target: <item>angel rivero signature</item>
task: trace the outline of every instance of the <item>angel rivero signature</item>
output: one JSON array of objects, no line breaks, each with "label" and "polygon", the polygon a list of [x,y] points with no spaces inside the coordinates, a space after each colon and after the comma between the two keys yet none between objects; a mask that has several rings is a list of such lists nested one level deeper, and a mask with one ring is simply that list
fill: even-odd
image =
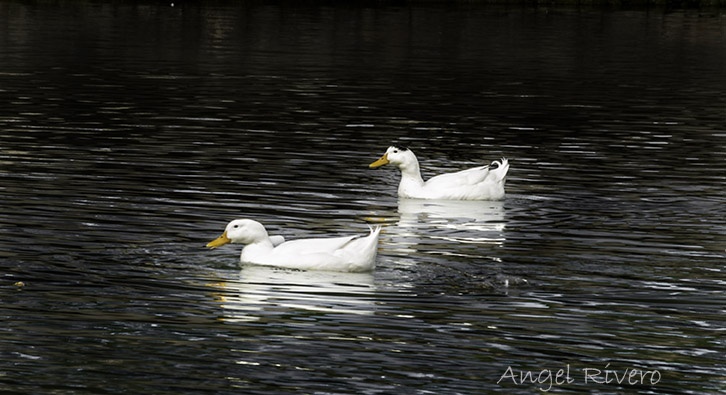
[{"label": "angel rivero signature", "polygon": [[608,385],[631,386],[637,385],[654,386],[658,384],[662,377],[658,370],[647,370],[635,368],[611,369],[609,363],[602,368],[586,367],[571,370],[570,364],[565,365],[565,367],[558,369],[526,370],[517,370],[509,366],[496,383],[504,385],[511,383],[518,386],[531,384],[538,385],[538,389],[543,392],[547,392],[555,387],[579,382],[588,385],[604,384]]}]

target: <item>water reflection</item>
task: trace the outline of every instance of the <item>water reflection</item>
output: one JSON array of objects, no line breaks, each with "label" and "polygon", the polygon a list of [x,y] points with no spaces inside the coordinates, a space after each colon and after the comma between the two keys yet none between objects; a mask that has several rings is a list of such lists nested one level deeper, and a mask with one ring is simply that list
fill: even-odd
[{"label": "water reflection", "polygon": [[400,215],[399,226],[406,227],[415,227],[425,225],[449,229],[479,231],[493,231],[502,232],[505,228],[504,201],[462,201],[434,200],[400,199],[398,203],[398,211]]},{"label": "water reflection", "polygon": [[372,274],[368,273],[352,273],[290,270],[263,266],[247,265],[240,270],[238,279],[233,279],[214,285],[221,288],[218,298],[224,311],[224,321],[231,322],[258,321],[264,317],[298,314],[302,311],[312,312],[320,314],[345,314],[366,315],[371,314],[377,309],[372,296],[376,290]]},{"label": "water reflection", "polygon": [[457,201],[435,200],[402,199],[398,201],[398,218],[395,226],[389,226],[386,230],[386,234],[397,251],[402,252],[415,251],[432,243],[461,243],[496,246],[503,244],[505,240],[505,230],[506,226],[504,205],[504,201]]}]

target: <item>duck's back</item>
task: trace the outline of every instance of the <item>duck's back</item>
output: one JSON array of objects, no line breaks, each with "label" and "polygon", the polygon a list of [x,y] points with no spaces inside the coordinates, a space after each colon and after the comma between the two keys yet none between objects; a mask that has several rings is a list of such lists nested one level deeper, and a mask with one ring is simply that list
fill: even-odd
[{"label": "duck's back", "polygon": [[436,176],[426,181],[421,192],[421,196],[410,196],[414,198],[435,199],[464,200],[501,200],[504,196],[504,187],[509,166],[506,158],[499,161],[493,162],[498,166],[493,169],[489,166],[482,166],[468,169],[452,173],[448,173]]},{"label": "duck's back", "polygon": [[481,166],[451,173],[447,173],[435,176],[425,182],[425,186],[439,189],[463,186],[464,185],[475,185],[483,181],[488,177],[490,172],[488,166]]},{"label": "duck's back", "polygon": [[330,238],[317,238],[293,240],[280,244],[269,254],[252,263],[277,266],[303,270],[320,270],[350,272],[365,272],[374,269],[377,252],[378,237],[380,232],[380,227],[371,230],[371,234],[367,236],[350,236]]}]

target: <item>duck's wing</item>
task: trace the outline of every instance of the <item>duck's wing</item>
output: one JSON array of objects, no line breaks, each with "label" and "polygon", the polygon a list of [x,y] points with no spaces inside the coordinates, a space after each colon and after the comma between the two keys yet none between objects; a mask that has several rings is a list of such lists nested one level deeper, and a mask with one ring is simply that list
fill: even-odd
[{"label": "duck's wing", "polygon": [[330,238],[322,238],[302,239],[285,242],[274,248],[270,253],[258,260],[250,261],[254,263],[304,270],[321,270],[351,272],[362,272],[372,270],[375,265],[375,261],[378,238],[380,227],[371,228],[371,234],[365,237],[359,235]]},{"label": "duck's wing", "polygon": [[288,255],[292,257],[307,254],[330,253],[343,247],[358,236],[343,236],[345,237],[327,238],[314,238],[293,240],[282,243],[275,247],[273,251],[273,255]]},{"label": "duck's wing", "polygon": [[489,166],[480,166],[473,168],[467,169],[456,172],[438,175],[431,178],[425,182],[425,186],[439,190],[450,188],[460,187],[464,185],[475,185],[485,180],[490,173]]},{"label": "duck's wing", "polygon": [[361,271],[351,267],[352,263],[345,252],[347,246],[350,246],[352,242],[360,238],[357,236],[345,236],[347,237],[327,238],[319,238],[292,240],[281,244],[273,249],[272,253],[264,259],[261,263],[294,269],[305,270],[350,271]]},{"label": "duck's wing", "polygon": [[440,190],[444,188],[451,188],[464,187],[468,185],[473,186],[482,183],[499,183],[505,180],[509,167],[507,158],[500,158],[502,159],[493,161],[491,165],[480,166],[451,173],[442,174],[431,178],[425,183],[426,187],[430,187]]}]

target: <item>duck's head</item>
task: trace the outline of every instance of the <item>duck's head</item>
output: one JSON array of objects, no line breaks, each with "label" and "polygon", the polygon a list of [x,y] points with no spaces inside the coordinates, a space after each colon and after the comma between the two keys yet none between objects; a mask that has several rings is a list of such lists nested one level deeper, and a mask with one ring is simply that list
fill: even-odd
[{"label": "duck's head", "polygon": [[206,246],[213,249],[229,243],[242,244],[251,244],[269,237],[263,225],[256,221],[247,219],[238,219],[232,221],[227,225],[223,234],[216,239],[208,243]]},{"label": "duck's head", "polygon": [[369,165],[369,168],[374,169],[387,164],[392,164],[402,169],[414,164],[418,163],[416,158],[412,151],[405,147],[397,146],[390,146],[382,157]]}]

